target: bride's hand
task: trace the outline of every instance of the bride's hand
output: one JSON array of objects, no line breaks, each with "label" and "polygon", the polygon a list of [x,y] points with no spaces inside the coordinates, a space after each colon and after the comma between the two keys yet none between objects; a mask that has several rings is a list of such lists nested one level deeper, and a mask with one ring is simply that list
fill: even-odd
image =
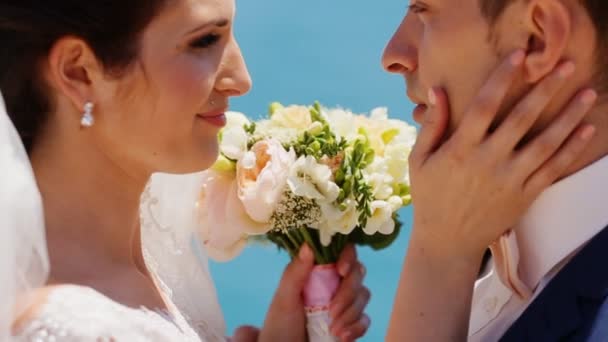
[{"label": "bride's hand", "polygon": [[[301,248],[299,256],[287,266],[274,297],[259,337],[259,341],[307,341],[306,324],[306,319],[302,294],[305,285],[314,265],[314,259],[311,249],[306,245]],[[330,313],[333,323],[329,330],[343,341],[353,341],[366,333],[370,323],[369,317],[363,313],[370,297],[370,292],[363,284],[365,269],[358,261],[354,246],[348,246],[341,255],[337,265],[342,281],[340,286],[330,305]]]},{"label": "bride's hand", "polygon": [[566,60],[522,99],[494,132],[487,133],[515,77],[522,72],[524,55],[521,50],[518,57],[516,52],[498,68],[480,91],[456,130],[446,142],[442,141],[449,114],[447,96],[441,89],[431,89],[428,100],[433,104],[425,119],[418,139],[410,158],[413,203],[414,207],[414,237],[430,251],[437,251],[453,260],[463,258],[479,262],[485,249],[515,224],[541,192],[558,179],[577,158],[594,133],[594,128],[581,122],[596,100],[597,94],[589,88],[577,94],[558,117],[535,138],[522,147],[518,146],[545,108],[574,72],[574,64]]}]

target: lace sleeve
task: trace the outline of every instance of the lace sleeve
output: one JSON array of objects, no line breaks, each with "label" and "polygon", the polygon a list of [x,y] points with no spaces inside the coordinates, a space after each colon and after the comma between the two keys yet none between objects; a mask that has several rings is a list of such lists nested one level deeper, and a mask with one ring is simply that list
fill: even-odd
[{"label": "lace sleeve", "polygon": [[14,337],[14,341],[41,342],[98,342],[179,341],[200,342],[198,335],[186,326],[180,326],[179,321],[174,321],[167,315],[144,309],[134,309],[123,306],[109,299],[90,288],[75,286],[61,286],[51,292],[47,298],[46,302],[32,318],[22,323]]}]

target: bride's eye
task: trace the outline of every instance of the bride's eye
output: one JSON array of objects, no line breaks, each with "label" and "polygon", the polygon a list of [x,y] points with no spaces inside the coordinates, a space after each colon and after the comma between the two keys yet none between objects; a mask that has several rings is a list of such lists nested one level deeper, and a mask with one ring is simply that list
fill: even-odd
[{"label": "bride's eye", "polygon": [[208,34],[196,39],[190,43],[191,47],[199,49],[204,49],[210,47],[216,43],[220,40],[221,36],[217,34]]}]

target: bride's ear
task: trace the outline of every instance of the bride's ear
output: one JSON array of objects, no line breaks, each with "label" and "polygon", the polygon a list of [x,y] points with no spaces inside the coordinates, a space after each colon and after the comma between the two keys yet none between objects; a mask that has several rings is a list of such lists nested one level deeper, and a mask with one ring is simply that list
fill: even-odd
[{"label": "bride's ear", "polygon": [[562,1],[556,0],[530,0],[526,6],[526,11],[524,17],[524,25],[528,33],[527,50],[527,56],[525,64],[526,77],[526,81],[530,83],[535,83],[539,81],[553,70],[562,59],[566,50],[571,34],[572,17],[569,11]]},{"label": "bride's ear", "polygon": [[67,98],[77,111],[81,111],[85,104],[90,101],[95,101],[94,96],[94,82],[99,81],[103,79],[103,68],[93,52],[86,42],[75,37],[64,37],[57,41],[50,50],[47,60],[46,77],[50,86],[62,94]]}]

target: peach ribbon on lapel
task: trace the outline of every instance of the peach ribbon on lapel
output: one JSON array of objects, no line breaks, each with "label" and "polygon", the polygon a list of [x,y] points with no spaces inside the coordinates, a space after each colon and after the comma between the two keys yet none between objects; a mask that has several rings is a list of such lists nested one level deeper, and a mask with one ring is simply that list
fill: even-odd
[{"label": "peach ribbon on lapel", "polygon": [[515,232],[511,230],[502,236],[489,247],[492,253],[495,269],[502,283],[521,299],[530,299],[532,295],[532,290],[524,282],[521,278],[519,273],[520,255]]}]

